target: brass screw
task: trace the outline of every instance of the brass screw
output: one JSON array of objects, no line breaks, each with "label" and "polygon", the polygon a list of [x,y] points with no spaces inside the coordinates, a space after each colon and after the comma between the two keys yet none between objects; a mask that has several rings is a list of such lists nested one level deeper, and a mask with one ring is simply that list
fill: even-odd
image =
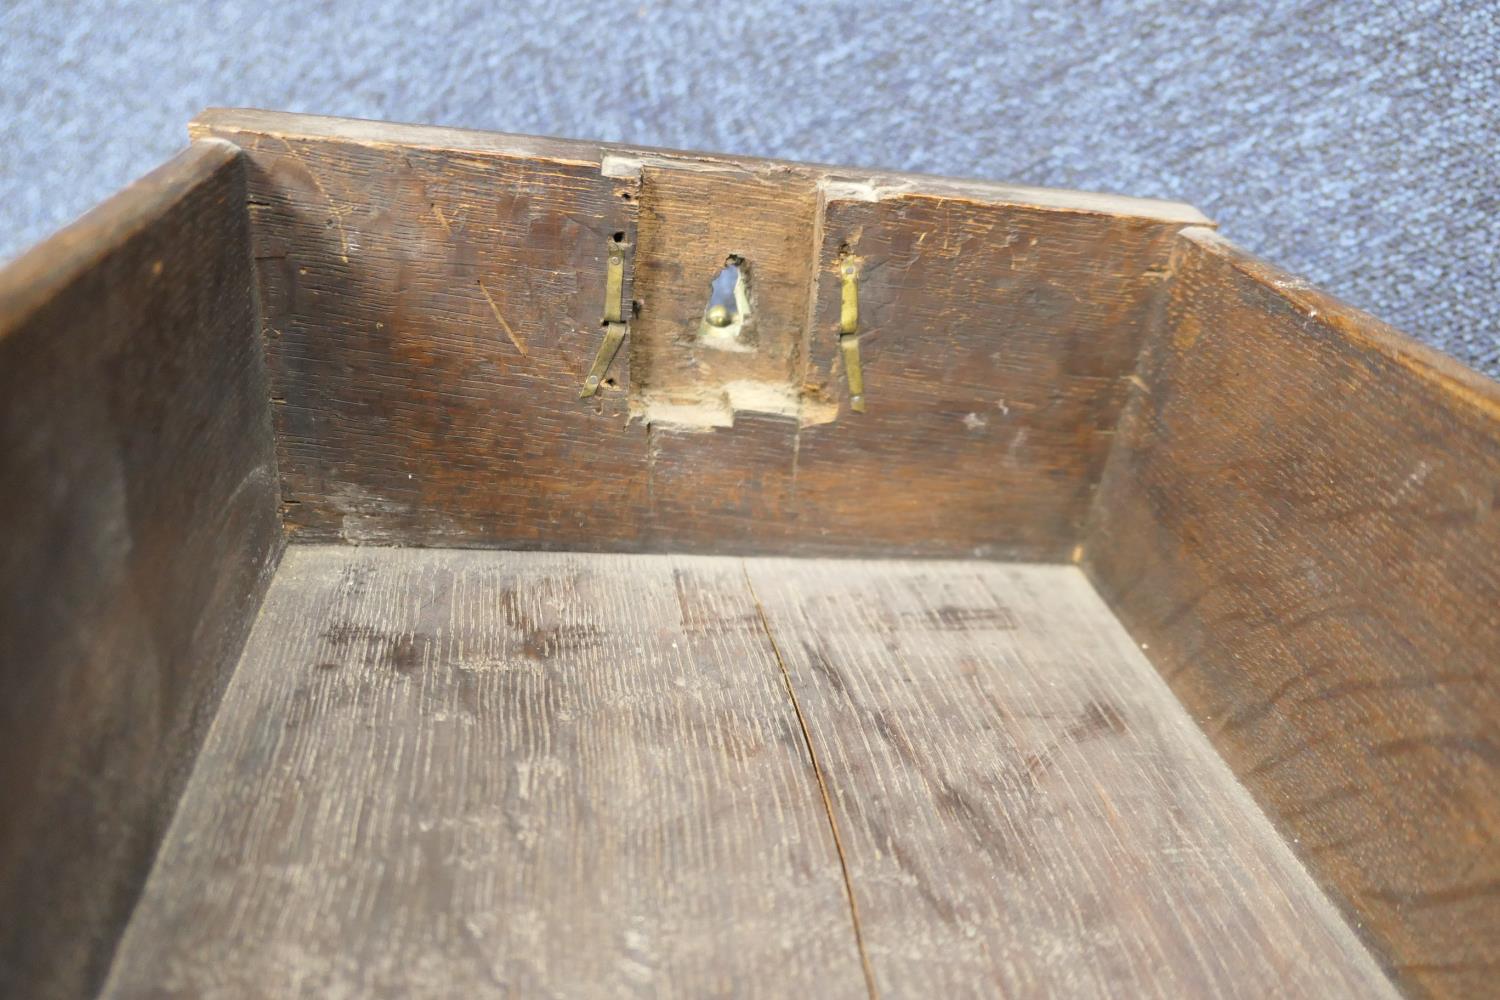
[{"label": "brass screw", "polygon": [[732,320],[729,310],[722,304],[715,304],[708,310],[705,318],[707,323],[712,326],[722,328],[729,326]]}]

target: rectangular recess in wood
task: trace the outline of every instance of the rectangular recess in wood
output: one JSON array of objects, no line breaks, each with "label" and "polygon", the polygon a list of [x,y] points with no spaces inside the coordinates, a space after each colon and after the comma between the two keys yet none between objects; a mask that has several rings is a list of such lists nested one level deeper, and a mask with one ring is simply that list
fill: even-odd
[{"label": "rectangular recess in wood", "polygon": [[[635,410],[644,423],[671,422],[681,409],[688,420],[695,406],[711,413],[726,407],[725,394],[744,394],[749,385],[770,398],[760,404],[793,416],[799,410],[794,378],[799,366],[812,262],[808,249],[817,208],[816,176],[808,169],[758,169],[752,165],[654,157],[638,160],[641,179],[641,235],[636,261],[636,293],[641,312],[632,329]],[[700,336],[711,281],[732,257],[740,260],[750,308],[739,335],[730,339]],[[630,159],[612,154],[607,161],[613,170]]]},{"label": "rectangular recess in wood", "polygon": [[[245,111],[211,111],[197,121],[194,134],[225,137],[246,149],[287,523],[299,539],[489,547],[1061,557],[1074,543],[1165,265],[1166,242],[1181,226],[1206,222],[1194,209],[1169,203],[686,153]],[[846,242],[866,258],[869,413],[848,413],[830,352],[838,308],[829,255]],[[630,248],[631,332],[601,399],[580,401],[576,391],[597,347],[605,240],[616,231]],[[730,259],[741,261],[750,310],[741,343],[725,345],[699,335],[711,278]]]},{"label": "rectangular recess in wood", "polygon": [[1500,938],[1500,736],[1500,387],[1234,247],[1209,231],[1193,229],[1180,236],[1165,327],[1150,347],[1101,486],[1087,535],[1085,563],[1100,588],[1247,786],[1406,988],[1419,995],[1478,996],[1493,986],[1495,944]]}]

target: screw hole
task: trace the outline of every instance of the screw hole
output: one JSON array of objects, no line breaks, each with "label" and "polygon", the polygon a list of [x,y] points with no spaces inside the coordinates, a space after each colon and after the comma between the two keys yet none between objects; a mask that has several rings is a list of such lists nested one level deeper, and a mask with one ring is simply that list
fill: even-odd
[{"label": "screw hole", "polygon": [[625,235],[623,231],[619,231],[614,233],[612,238],[615,243],[622,243]]}]

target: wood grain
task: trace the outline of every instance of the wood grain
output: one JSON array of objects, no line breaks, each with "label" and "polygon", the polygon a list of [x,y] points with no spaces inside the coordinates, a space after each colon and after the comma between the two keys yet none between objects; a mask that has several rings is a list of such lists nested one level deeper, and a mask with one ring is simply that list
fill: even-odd
[{"label": "wood grain", "polygon": [[[762,170],[747,165],[656,157],[642,164],[640,244],[636,260],[636,294],[641,310],[632,332],[632,393],[644,420],[651,422],[660,404],[714,407],[736,383],[749,383],[783,395],[788,414],[796,416],[795,377],[799,366],[811,276],[810,235],[817,209],[816,175],[812,171],[787,165]],[[751,309],[738,339],[727,350],[699,335],[711,283],[731,256],[741,258]]]},{"label": "wood grain", "polygon": [[[1165,273],[1174,228],[1157,220],[1082,211],[1066,213],[949,194],[887,192],[878,199],[867,186],[829,181],[820,192],[805,342],[796,346],[798,420],[744,413],[705,436],[664,423],[651,427],[652,511],[668,523],[652,537],[661,547],[687,546],[702,551],[956,555],[1061,561],[1067,557],[1082,528]],[[837,340],[840,290],[836,267],[845,252],[860,260],[860,328],[868,413],[851,414]]]},{"label": "wood grain", "polygon": [[0,519],[6,530],[0,561],[0,853],[0,995],[70,998],[91,994],[103,975],[237,654],[280,546],[267,392],[256,326],[241,161],[229,144],[200,143],[0,272]]},{"label": "wood grain", "polygon": [[882,996],[1374,997],[1395,995],[1382,975],[1076,568],[984,564],[751,560],[748,571],[788,671],[829,788],[876,987]]},{"label": "wood grain", "polygon": [[836,853],[794,714],[738,562],[699,559],[299,547],[289,549],[104,993],[109,997],[866,996]]},{"label": "wood grain", "polygon": [[105,988],[105,996],[928,996],[933,995],[1390,996],[1388,983],[1075,569],[942,563],[758,560],[294,546],[284,561]]},{"label": "wood grain", "polygon": [[629,352],[620,352],[599,395],[584,401],[578,395],[602,337],[608,249],[616,233],[627,247],[634,243],[636,180],[601,176],[599,165],[568,157],[380,144],[349,144],[293,133],[251,133],[197,126],[194,132],[232,138],[247,150],[253,235],[263,306],[286,524],[296,538],[441,545],[487,538],[513,546],[554,547],[565,539],[586,540],[592,549],[631,548],[637,525],[617,512],[643,507],[646,486],[645,435],[624,433]]},{"label": "wood grain", "polygon": [[1163,335],[1151,345],[1095,506],[1084,559],[1094,579],[1232,766],[1409,993],[1449,997],[1493,995],[1500,927],[1500,501],[1500,387],[1204,232],[1192,230],[1182,238]]},{"label": "wood grain", "polygon": [[[906,551],[1063,561],[1081,530],[1163,278],[1175,228],[1152,219],[1084,211],[1062,212],[917,192],[873,200],[838,195],[836,187],[825,195],[814,314],[803,377],[806,393],[836,399],[841,419],[803,431],[797,451],[797,501],[810,517],[829,511],[834,522],[849,529],[907,539]],[[859,260],[860,339],[868,412],[850,415],[837,337],[840,285],[836,271],[843,247]]]},{"label": "wood grain", "polygon": [[[480,547],[997,556],[1060,559],[1075,542],[1163,272],[1172,233],[1204,218],[1181,205],[727,157],[255,112],[213,111],[199,118],[194,133],[236,141],[247,153],[287,521],[300,539]],[[831,356],[838,292],[829,261],[844,243],[864,256],[870,414],[841,411],[842,376]],[[599,338],[606,239],[621,231],[631,252],[632,333],[602,400],[576,398]],[[752,309],[740,351],[715,348],[698,336],[710,280],[731,254],[744,259]]]}]

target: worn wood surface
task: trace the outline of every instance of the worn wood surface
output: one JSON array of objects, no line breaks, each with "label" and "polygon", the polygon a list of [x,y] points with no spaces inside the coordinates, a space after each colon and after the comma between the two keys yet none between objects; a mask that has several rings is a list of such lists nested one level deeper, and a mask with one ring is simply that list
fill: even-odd
[{"label": "worn wood surface", "polygon": [[881,993],[892,996],[1125,996],[1135,997],[1394,996],[1385,979],[1078,571],[1070,567],[755,560],[748,569],[827,778],[868,959]]},{"label": "worn wood surface", "polygon": [[1140,996],[1391,995],[1379,972],[1075,568],[942,563],[781,561],[299,546],[289,549],[110,977],[106,996],[744,996],[1121,995]]},{"label": "worn wood surface", "polygon": [[634,242],[636,180],[602,177],[598,164],[575,157],[389,144],[354,144],[289,132],[248,133],[199,125],[194,133],[222,135],[242,144],[248,153],[252,228],[262,301],[286,523],[296,537],[372,542],[502,541],[515,546],[554,546],[570,539],[597,548],[629,547],[637,528],[617,513],[643,507],[646,487],[645,440],[624,432],[629,353],[621,350],[599,395],[582,401],[578,394],[602,337],[608,248],[617,232],[627,245]]},{"label": "worn wood surface", "polygon": [[837,857],[801,733],[738,563],[639,557],[295,547],[289,550],[106,990],[113,997],[864,996],[865,992]]},{"label": "worn wood surface", "polygon": [[241,161],[228,143],[200,143],[0,272],[0,562],[0,955],[0,995],[33,998],[85,996],[97,986],[145,876],[280,547],[267,392],[255,317]]},{"label": "worn wood surface", "polygon": [[[841,419],[805,430],[797,447],[797,501],[807,512],[832,511],[840,524],[911,540],[907,547],[1062,561],[1081,530],[1164,274],[1174,228],[1151,219],[1103,213],[1063,213],[919,193],[872,199],[840,195],[836,187],[826,193],[814,316],[803,377],[809,391],[838,400]],[[852,415],[837,340],[839,252],[846,246],[859,262],[860,337],[868,412]]]},{"label": "worn wood surface", "polygon": [[[1075,541],[1176,229],[1206,220],[1183,205],[723,157],[248,111],[209,111],[194,133],[227,138],[246,149],[288,524],[300,539],[538,548],[1062,557]],[[832,348],[839,292],[829,259],[846,242],[862,256],[869,414],[850,415]],[[635,316],[602,399],[576,398],[600,336],[606,239],[625,233]],[[752,314],[734,350],[698,337],[710,280],[731,254],[744,258]]]},{"label": "worn wood surface", "polygon": [[[806,319],[811,267],[811,229],[817,210],[817,177],[810,169],[788,165],[763,170],[740,164],[650,157],[641,167],[641,232],[635,267],[640,314],[632,329],[632,389],[637,409],[648,422],[681,406],[690,421],[695,408],[711,412],[726,405],[721,396],[749,385],[772,397],[758,405],[779,406],[785,416],[796,416],[799,402],[794,389]],[[744,259],[743,276],[752,307],[737,337],[725,344],[699,335],[712,281],[731,256]]]},{"label": "worn wood surface", "polygon": [[1410,993],[1451,997],[1491,995],[1500,969],[1500,433],[1500,388],[1201,230],[1181,240],[1165,327],[1143,361],[1140,381],[1099,492],[1084,558],[1094,579],[1238,774]]},{"label": "worn wood surface", "polygon": [[[701,434],[665,418],[651,428],[652,510],[658,520],[657,544],[710,550],[932,554],[1065,559],[1081,530],[1160,285],[1175,228],[1156,219],[991,202],[957,192],[935,193],[823,179],[812,240],[806,320],[795,351],[797,420],[738,413],[732,425]],[[861,348],[869,412],[851,413],[837,338],[841,285],[836,270],[845,253],[859,261]],[[698,373],[698,386],[711,393],[723,382]]]}]

